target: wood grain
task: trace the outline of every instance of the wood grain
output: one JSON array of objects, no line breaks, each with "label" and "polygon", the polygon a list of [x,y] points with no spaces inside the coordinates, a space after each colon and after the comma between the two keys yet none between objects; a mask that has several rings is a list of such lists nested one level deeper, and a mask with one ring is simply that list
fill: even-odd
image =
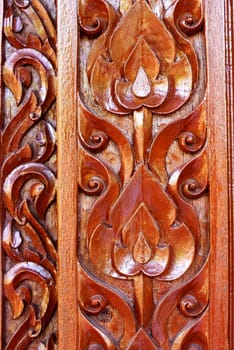
[{"label": "wood grain", "polygon": [[226,84],[227,106],[227,118],[228,140],[228,166],[229,170],[228,174],[229,192],[229,208],[228,212],[229,216],[229,249],[230,253],[229,256],[229,293],[230,297],[229,302],[230,302],[229,309],[229,346],[231,350],[234,346],[234,331],[233,333],[234,325],[234,279],[234,235],[233,237],[234,229],[234,203],[233,198],[234,193],[233,188],[234,181],[233,176],[234,155],[233,151],[234,143],[234,114],[233,106],[234,102],[233,97],[234,88],[233,83],[234,83],[233,76],[233,45],[234,35],[233,20],[234,12],[233,3],[225,0],[225,22],[226,60]]},{"label": "wood grain", "polygon": [[[152,349],[209,348],[209,340],[207,336],[208,294],[209,235],[207,228],[202,230],[201,216],[207,221],[207,182],[206,127],[207,111],[203,71],[199,64],[206,53],[200,49],[195,50],[195,43],[203,42],[203,11],[200,0],[189,5],[180,0],[169,5],[152,1],[138,0],[133,3],[121,1],[121,14],[116,9],[112,1],[79,1],[80,45],[81,76],[79,114],[79,163],[78,182],[80,194],[80,219],[78,263],[80,271],[85,271],[84,279],[87,285],[87,300],[83,291],[79,296],[82,301],[79,305],[80,320],[79,339],[81,348],[94,349],[113,349],[116,343],[120,349],[136,349],[140,347]],[[121,331],[120,318],[123,324],[131,324],[131,333],[124,327]],[[196,104],[191,102],[192,94],[197,96]],[[129,128],[125,128],[123,121],[127,119]]]},{"label": "wood grain", "polygon": [[[59,0],[54,8],[51,0],[12,0],[0,3],[0,28],[6,32],[0,39],[1,75],[1,160],[1,225],[0,294],[5,303],[0,303],[0,350],[51,350],[57,349],[82,350],[144,349],[157,350],[199,349],[232,350],[234,346],[234,297],[233,198],[233,17],[234,6],[230,1],[210,0],[134,0]],[[57,94],[58,176],[56,181],[54,118],[55,93]],[[56,247],[55,182],[57,191],[58,219],[58,252]],[[56,348],[53,334],[58,320],[58,343]],[[57,14],[58,48],[56,52],[55,10]],[[58,318],[55,314],[58,289]]]},{"label": "wood grain", "polygon": [[43,4],[38,0],[32,2],[5,2],[3,29],[5,34],[2,46],[4,59],[2,67],[2,110],[1,153],[2,161],[1,170],[2,210],[1,215],[3,231],[2,236],[2,243],[4,270],[3,290],[4,296],[3,311],[5,333],[1,342],[6,350],[21,350],[32,347],[51,348],[54,343],[53,337],[54,325],[52,321],[57,302],[57,253],[55,245],[56,237],[54,230],[56,219],[54,212],[55,186],[55,147],[56,141],[54,127],[56,123],[54,117],[56,62],[55,58],[56,36],[53,19],[53,2]]},{"label": "wood grain", "polygon": [[[227,132],[226,105],[225,64],[225,56],[224,3],[215,0],[209,1],[206,2],[206,16],[207,20],[206,24],[208,77],[208,97],[209,105],[208,112],[209,122],[208,126],[209,138],[209,146],[210,190],[210,216],[211,238],[211,255],[210,278],[210,347],[214,349],[218,348],[224,350],[228,349],[228,320],[229,300],[228,287],[229,273],[228,268],[229,264],[228,260],[229,252],[228,248],[229,236],[228,213],[228,146],[227,142],[228,138]],[[219,23],[219,31],[217,32],[215,23]]]},{"label": "wood grain", "polygon": [[78,346],[77,339],[78,335],[77,302],[77,278],[76,274],[77,264],[77,189],[77,137],[76,139],[77,108],[77,40],[72,38],[78,38],[77,31],[77,0],[70,1],[62,0],[58,2],[58,103],[58,107],[57,111],[58,115],[58,231],[59,239],[58,243],[59,263],[58,288],[58,345],[59,349],[77,350]]}]

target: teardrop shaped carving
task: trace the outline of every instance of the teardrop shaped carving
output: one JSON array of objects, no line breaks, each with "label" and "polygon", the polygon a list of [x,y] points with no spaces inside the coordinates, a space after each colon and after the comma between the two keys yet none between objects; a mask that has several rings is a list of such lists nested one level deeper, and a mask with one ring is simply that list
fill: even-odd
[{"label": "teardrop shaped carving", "polygon": [[140,232],[136,242],[134,245],[133,250],[133,257],[135,261],[141,264],[146,264],[151,259],[152,253],[151,249],[143,233],[141,232]]},{"label": "teardrop shaped carving", "polygon": [[[160,114],[170,113],[181,107],[189,98],[197,78],[193,74],[193,69],[197,70],[197,61],[195,52],[189,42],[180,37],[180,42],[187,41],[182,49],[168,29],[164,22],[151,8],[151,4],[144,0],[136,0],[132,6],[128,5],[129,11],[123,11],[121,18],[115,15],[112,6],[105,2],[109,17],[109,22],[106,31],[94,43],[88,59],[88,69],[93,96],[101,106],[111,112],[119,114],[127,114],[131,111],[145,106]],[[103,20],[107,21],[105,15],[103,13]],[[85,20],[84,14],[81,18]],[[118,22],[118,26],[113,24]],[[128,40],[124,40],[127,36]]]}]

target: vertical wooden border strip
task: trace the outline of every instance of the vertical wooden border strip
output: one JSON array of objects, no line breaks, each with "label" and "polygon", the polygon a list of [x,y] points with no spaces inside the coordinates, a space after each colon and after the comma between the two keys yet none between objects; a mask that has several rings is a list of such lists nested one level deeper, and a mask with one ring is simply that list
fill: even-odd
[{"label": "vertical wooden border strip", "polygon": [[77,91],[77,0],[59,0],[57,4],[58,8],[58,105],[57,109],[58,133],[58,253],[59,257],[58,268],[58,348],[62,350],[65,349],[74,350],[78,350],[77,333],[77,297],[76,293],[77,277],[77,180],[76,174],[77,166],[77,133],[76,129]]},{"label": "vertical wooden border strip", "polygon": [[228,174],[229,178],[229,208],[228,212],[229,216],[229,294],[230,298],[229,311],[229,345],[230,349],[234,349],[234,220],[233,222],[234,216],[234,205],[233,201],[234,195],[233,191],[234,189],[234,175],[233,171],[234,163],[234,152],[233,148],[234,144],[234,85],[233,87],[234,78],[233,63],[234,57],[233,52],[234,48],[233,44],[234,36],[234,28],[233,24],[234,18],[234,7],[233,2],[229,0],[225,0],[225,19],[226,29],[225,33],[226,37],[226,79],[227,113],[228,141],[228,164],[229,170]]},{"label": "vertical wooden border strip", "polygon": [[[2,324],[3,316],[3,290],[2,292],[3,286],[3,280],[2,276],[3,272],[2,265],[2,231],[3,227],[2,208],[2,200],[0,199],[1,203],[0,204],[0,299],[1,297],[0,304],[0,350],[2,349],[3,339],[3,322]],[[0,34],[1,32],[0,39],[0,112],[2,116],[2,64],[3,54],[2,50],[3,28],[3,23],[4,1],[0,1]],[[1,191],[2,193],[2,185],[0,180],[0,198],[2,198]],[[0,156],[0,166],[2,166],[2,153]],[[2,120],[1,118],[0,125],[0,130],[2,130]],[[0,145],[2,142],[2,140],[0,140]],[[1,139],[1,134],[0,137]]]},{"label": "vertical wooden border strip", "polygon": [[228,259],[229,254],[228,245],[229,241],[228,212],[228,153],[226,107],[225,62],[225,31],[224,2],[219,0],[205,0],[206,12],[206,30],[208,73],[208,113],[209,151],[210,157],[209,161],[210,175],[210,204],[211,251],[210,274],[210,332],[209,336],[210,342],[210,349],[228,350],[228,317],[229,301],[228,280],[229,276]]}]

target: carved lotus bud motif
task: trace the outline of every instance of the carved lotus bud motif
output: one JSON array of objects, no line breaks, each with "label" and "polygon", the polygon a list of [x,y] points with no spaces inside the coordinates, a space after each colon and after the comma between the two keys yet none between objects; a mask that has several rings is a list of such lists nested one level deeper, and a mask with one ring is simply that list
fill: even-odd
[{"label": "carved lotus bud motif", "polygon": [[[161,114],[173,112],[182,106],[188,99],[196,79],[193,73],[192,65],[196,65],[196,57],[192,47],[180,34],[180,47],[176,42],[174,38],[165,25],[152,10],[145,0],[137,0],[126,14],[120,19],[115,13],[115,18],[108,5],[109,11],[109,25],[105,33],[100,36],[93,45],[88,61],[88,75],[94,97],[102,107],[111,112],[119,114],[127,114],[143,106],[150,108],[154,112]],[[119,21],[118,25],[112,24]],[[187,45],[182,45],[185,40]]]},{"label": "carved lotus bud motif", "polygon": [[112,208],[110,214],[110,222],[108,226],[100,224],[93,230],[89,244],[90,255],[95,264],[105,272],[110,274],[110,260],[104,258],[108,252],[112,252],[113,266],[112,276],[116,276],[116,271],[120,277],[132,277],[141,273],[147,276],[160,278],[162,280],[172,280],[182,276],[190,266],[193,260],[195,251],[195,242],[192,233],[184,223],[176,222],[176,206],[150,171],[142,164],[136,172]]},{"label": "carved lotus bud motif", "polygon": [[165,269],[168,263],[169,257],[169,248],[166,244],[162,245],[158,245],[160,237],[159,232],[147,208],[143,202],[137,209],[124,228],[122,234],[123,246],[119,247],[115,245],[114,254],[114,260],[116,268],[118,269],[120,273],[128,275],[135,275],[141,272],[150,276],[156,276],[161,274]]}]

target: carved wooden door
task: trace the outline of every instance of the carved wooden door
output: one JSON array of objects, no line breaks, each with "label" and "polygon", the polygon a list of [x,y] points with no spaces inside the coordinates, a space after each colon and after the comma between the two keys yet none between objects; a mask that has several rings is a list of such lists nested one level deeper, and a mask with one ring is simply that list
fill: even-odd
[{"label": "carved wooden door", "polygon": [[1,48],[1,250],[1,299],[1,349],[6,350],[78,350],[233,350],[232,221],[232,134],[233,124],[232,45],[233,33],[232,20],[233,6],[230,0],[65,0],[6,0],[0,4]]}]

